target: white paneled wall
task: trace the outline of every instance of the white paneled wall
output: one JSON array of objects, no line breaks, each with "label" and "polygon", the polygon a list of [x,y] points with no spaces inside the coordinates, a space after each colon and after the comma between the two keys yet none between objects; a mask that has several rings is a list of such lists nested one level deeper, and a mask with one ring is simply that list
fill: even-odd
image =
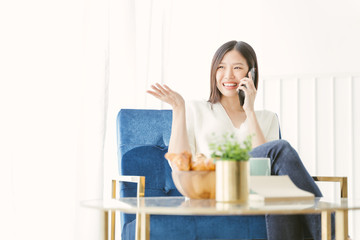
[{"label": "white paneled wall", "polygon": [[[355,186],[360,186],[360,178],[357,173],[360,169],[359,159],[360,155],[360,99],[359,95],[360,89],[360,74],[329,76],[290,76],[264,77],[259,85],[256,107],[270,110],[278,113],[282,134],[282,138],[288,141],[298,152],[310,174],[314,176],[348,176],[349,199],[360,199],[360,189]],[[352,237],[360,236],[360,232],[353,226],[360,225],[360,214],[356,212],[349,212],[349,232]],[[324,195],[332,199],[338,198],[339,186],[335,184],[331,185],[320,185]]]}]

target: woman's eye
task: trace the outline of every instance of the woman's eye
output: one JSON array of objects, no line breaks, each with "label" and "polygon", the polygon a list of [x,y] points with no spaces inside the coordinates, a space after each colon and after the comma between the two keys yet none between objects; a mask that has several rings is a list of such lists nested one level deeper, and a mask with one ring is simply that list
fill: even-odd
[{"label": "woman's eye", "polygon": [[236,67],[233,69],[243,69],[240,67]]},{"label": "woman's eye", "polygon": [[216,69],[225,68],[223,66],[218,66],[218,68]]}]

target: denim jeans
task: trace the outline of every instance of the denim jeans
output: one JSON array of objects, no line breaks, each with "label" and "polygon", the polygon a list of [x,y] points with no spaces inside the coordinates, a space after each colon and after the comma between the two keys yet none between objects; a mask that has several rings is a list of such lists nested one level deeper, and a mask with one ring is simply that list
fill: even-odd
[{"label": "denim jeans", "polygon": [[[317,197],[322,197],[322,193],[314,181],[305,168],[296,150],[285,140],[276,140],[274,141],[268,142],[253,149],[249,154],[253,157],[267,157],[271,159],[271,175],[288,175],[295,185],[301,189],[311,192]],[[267,235],[269,240],[296,240],[304,239],[303,228],[307,228],[314,240],[321,240],[321,214],[309,214],[307,215],[265,215],[267,230]],[[334,216],[332,216],[332,238],[334,238]]]}]

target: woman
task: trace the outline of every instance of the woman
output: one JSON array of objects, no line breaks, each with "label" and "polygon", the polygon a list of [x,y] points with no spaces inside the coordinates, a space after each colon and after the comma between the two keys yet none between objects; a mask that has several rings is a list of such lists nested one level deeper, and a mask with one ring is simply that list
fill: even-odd
[{"label": "woman", "polygon": [[[186,150],[193,154],[202,153],[210,157],[209,143],[213,140],[213,133],[220,136],[226,133],[233,133],[240,143],[249,135],[253,135],[252,142],[253,149],[250,154],[253,157],[269,157],[271,161],[271,175],[288,175],[299,188],[314,193],[317,198],[323,195],[303,165],[296,151],[285,140],[279,140],[279,129],[277,117],[274,113],[267,111],[254,111],[254,105],[259,77],[257,60],[255,52],[251,46],[244,42],[231,41],[222,45],[216,52],[212,61],[210,83],[211,90],[209,100],[193,102],[185,106],[185,101],[179,94],[165,85],[156,84],[152,86],[152,91],[146,91],[150,94],[172,106],[173,114],[171,136],[168,150],[172,153],[180,153]],[[321,239],[320,220],[320,215],[294,215],[290,216],[274,215],[267,215],[266,220],[268,240],[294,239],[303,239],[303,226],[309,230],[314,239]],[[241,89],[246,97],[241,106],[238,93]]]}]

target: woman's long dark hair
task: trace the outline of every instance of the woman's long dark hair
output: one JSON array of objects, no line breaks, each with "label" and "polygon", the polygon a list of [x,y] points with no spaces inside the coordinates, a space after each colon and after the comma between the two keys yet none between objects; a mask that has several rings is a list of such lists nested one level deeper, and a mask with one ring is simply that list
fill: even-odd
[{"label": "woman's long dark hair", "polygon": [[250,69],[255,68],[255,76],[253,76],[255,88],[257,89],[259,76],[258,71],[258,67],[257,58],[255,52],[252,47],[248,44],[244,42],[240,41],[229,41],[221,46],[216,52],[212,60],[211,68],[210,83],[210,96],[208,102],[213,104],[219,102],[221,97],[221,92],[217,89],[216,72],[218,67],[223,58],[226,53],[232,50],[236,50],[245,58]]}]

